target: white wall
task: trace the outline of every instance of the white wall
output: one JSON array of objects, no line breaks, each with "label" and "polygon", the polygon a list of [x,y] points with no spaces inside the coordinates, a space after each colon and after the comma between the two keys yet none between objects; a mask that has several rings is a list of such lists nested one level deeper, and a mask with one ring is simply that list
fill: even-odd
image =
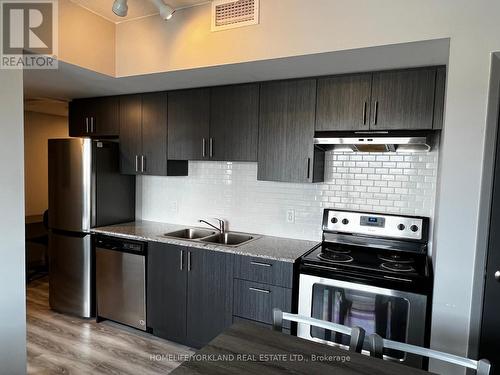
[{"label": "white wall", "polygon": [[[482,186],[482,192],[478,230],[478,249],[476,256],[474,267],[476,271],[474,278],[473,290],[478,291],[483,291],[485,282],[484,273],[486,265],[486,255],[488,246],[490,223],[491,199],[493,184],[495,161],[495,152],[499,120],[500,98],[500,53],[492,54],[492,63],[488,101],[485,158],[483,167]],[[478,344],[478,336],[473,332],[479,332],[481,328],[481,318],[483,302],[483,293],[475,293],[473,297],[471,315],[472,334],[469,341],[472,348],[476,348]]]},{"label": "white wall", "polygon": [[0,213],[0,271],[1,278],[0,287],[0,373],[12,375],[24,374],[26,370],[26,330],[24,264],[24,199],[23,136],[23,100],[22,71],[10,71],[0,70],[0,156],[2,171],[0,175]]},{"label": "white wall", "polygon": [[[323,52],[438,38],[451,38],[448,73],[445,124],[440,155],[441,167],[435,233],[435,282],[431,345],[435,348],[463,355],[469,355],[469,338],[477,340],[477,325],[473,324],[471,333],[471,312],[473,296],[483,291],[473,289],[475,255],[484,253],[484,244],[478,222],[484,214],[480,208],[484,156],[492,151],[486,143],[487,131],[486,113],[490,71],[491,53],[500,50],[500,21],[500,2],[493,0],[425,0],[421,1],[399,0],[316,0],[312,2],[300,0],[261,0],[261,25],[216,33],[209,32],[209,5],[203,6],[177,13],[173,23],[167,24],[154,17],[121,24],[117,27],[117,75],[137,74],[149,71],[162,71]],[[433,369],[441,373],[456,374],[456,370],[437,365]]]},{"label": "white wall", "polygon": [[[189,177],[160,177],[144,176],[139,179],[141,193],[138,200],[138,214],[142,219],[190,225],[196,225],[199,218],[220,217],[226,219],[230,229],[234,230],[309,240],[321,240],[322,213],[324,208],[345,209],[427,216],[433,218],[435,202],[438,152],[435,150],[429,153],[408,154],[400,153],[355,153],[327,152],[325,158],[325,182],[314,184],[284,183],[257,181],[257,163],[215,162],[189,162]],[[293,223],[287,222],[287,210],[294,210],[295,219]]]},{"label": "white wall", "polygon": [[25,212],[26,216],[31,216],[42,215],[48,207],[48,139],[53,138],[61,138],[68,137],[68,118],[66,117],[36,112],[24,111],[24,155],[25,161],[24,165],[25,175]]},{"label": "white wall", "polygon": [[58,58],[62,61],[80,66],[107,75],[114,76],[115,72],[115,24],[106,19],[79,6],[70,0],[59,0],[58,4],[59,50]]}]

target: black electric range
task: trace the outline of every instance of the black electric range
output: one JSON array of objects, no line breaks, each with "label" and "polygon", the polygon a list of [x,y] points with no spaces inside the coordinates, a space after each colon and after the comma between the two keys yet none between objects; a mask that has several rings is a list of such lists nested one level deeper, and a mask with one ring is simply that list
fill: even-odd
[{"label": "black electric range", "polygon": [[[428,253],[428,237],[429,219],[424,217],[408,216],[325,209],[323,217],[323,242],[304,255],[300,260],[298,311],[300,315],[344,325],[362,327],[367,334],[377,333],[384,338],[420,346],[428,346],[432,295],[432,273]],[[329,331],[300,323],[297,328],[297,335],[303,338],[335,345],[348,345],[348,338]],[[425,361],[420,357],[396,351],[388,351],[385,355],[390,359],[419,368],[425,368]]]},{"label": "black electric range", "polygon": [[302,273],[310,273],[326,277],[334,277],[352,280],[370,285],[394,288],[421,293],[429,293],[432,288],[432,271],[427,252],[428,242],[428,227],[429,223],[428,218],[364,213],[345,211],[325,210],[323,225],[323,242],[301,258],[300,269]]}]

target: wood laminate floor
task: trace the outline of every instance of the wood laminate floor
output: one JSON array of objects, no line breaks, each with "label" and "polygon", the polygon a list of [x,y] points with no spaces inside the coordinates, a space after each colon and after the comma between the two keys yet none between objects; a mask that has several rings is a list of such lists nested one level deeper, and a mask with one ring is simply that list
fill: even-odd
[{"label": "wood laminate floor", "polygon": [[[27,289],[27,334],[28,374],[129,374],[133,375],[152,374],[167,374],[179,365],[183,359],[171,358],[165,356],[176,355],[186,356],[193,353],[192,349],[178,344],[163,340],[130,328],[123,327],[111,322],[97,323],[93,320],[86,320],[68,316],[51,311],[48,304],[48,279],[41,279],[30,283]],[[156,360],[151,359],[151,355],[155,355]]]}]

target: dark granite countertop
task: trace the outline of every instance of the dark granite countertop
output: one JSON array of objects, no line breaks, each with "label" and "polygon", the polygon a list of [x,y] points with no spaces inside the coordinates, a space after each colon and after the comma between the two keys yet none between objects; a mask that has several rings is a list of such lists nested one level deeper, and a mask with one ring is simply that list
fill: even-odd
[{"label": "dark granite countertop", "polygon": [[257,238],[251,241],[236,247],[231,247],[218,244],[210,244],[198,241],[185,240],[166,237],[163,234],[186,228],[191,228],[190,226],[149,221],[136,221],[132,222],[95,228],[91,231],[95,233],[124,238],[146,241],[153,241],[174,244],[230,253],[259,257],[289,262],[294,262],[306,252],[316,246],[318,242],[277,237],[255,234]]}]

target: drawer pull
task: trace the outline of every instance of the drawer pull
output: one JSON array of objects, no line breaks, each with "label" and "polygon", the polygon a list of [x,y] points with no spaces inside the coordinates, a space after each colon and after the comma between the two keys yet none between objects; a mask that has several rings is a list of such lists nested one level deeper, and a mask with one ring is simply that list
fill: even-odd
[{"label": "drawer pull", "polygon": [[258,288],[250,287],[249,287],[249,290],[262,293],[268,294],[271,292],[268,290]]},{"label": "drawer pull", "polygon": [[261,266],[266,267],[270,267],[273,265],[271,264],[265,263],[253,261],[249,262],[253,265]]}]

